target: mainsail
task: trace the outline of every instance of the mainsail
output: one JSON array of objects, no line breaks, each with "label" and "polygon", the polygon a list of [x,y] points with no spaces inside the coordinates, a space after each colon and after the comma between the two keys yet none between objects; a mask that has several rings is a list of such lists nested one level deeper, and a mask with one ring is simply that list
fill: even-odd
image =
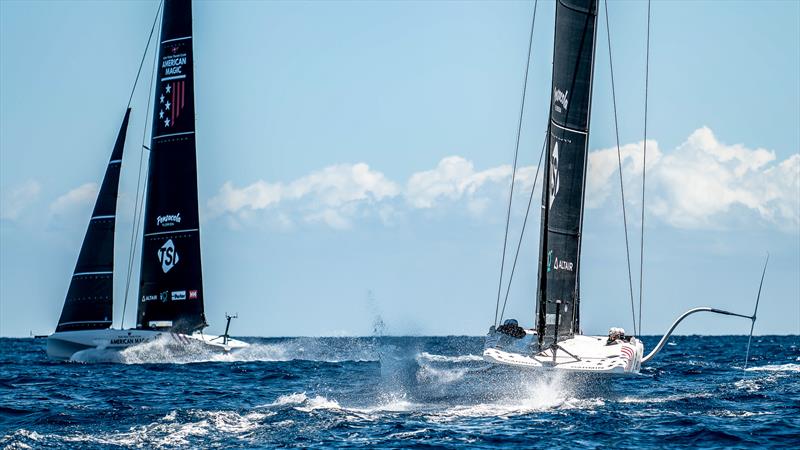
[{"label": "mainsail", "polygon": [[137,329],[168,329],[176,332],[189,333],[207,326],[204,314],[198,209],[193,74],[192,13],[191,0],[165,0],[163,11],[155,93],[151,148],[144,219],[144,233],[142,247]]},{"label": "mainsail", "polygon": [[93,211],[72,277],[56,331],[66,331],[109,328],[112,322],[113,294],[114,230],[118,189],[123,152],[131,109],[128,107],[119,131]]},{"label": "mainsail", "polygon": [[579,264],[587,156],[597,11],[597,0],[557,0],[551,104],[548,136],[547,163],[545,170],[546,189],[543,189],[540,255],[537,329],[540,343],[565,340],[580,332],[579,323]]}]

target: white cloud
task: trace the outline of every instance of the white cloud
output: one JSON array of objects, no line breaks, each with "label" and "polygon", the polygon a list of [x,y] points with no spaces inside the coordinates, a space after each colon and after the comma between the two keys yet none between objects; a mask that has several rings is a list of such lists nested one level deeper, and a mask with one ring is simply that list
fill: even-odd
[{"label": "white cloud", "polygon": [[69,214],[78,210],[90,207],[96,199],[99,189],[97,183],[86,183],[65,193],[52,202],[49,208],[51,213],[58,215],[62,215]]},{"label": "white cloud", "polygon": [[17,220],[25,208],[31,204],[38,196],[41,190],[40,184],[34,180],[29,180],[3,194],[0,204],[0,219],[7,220]]},{"label": "white cloud", "polygon": [[[351,227],[351,219],[360,213],[362,205],[377,204],[383,200],[397,196],[400,192],[398,186],[379,172],[371,170],[366,163],[357,164],[341,164],[327,167],[288,183],[270,183],[260,180],[242,188],[236,188],[230,181],[224,184],[217,195],[210,199],[208,203],[210,214],[216,216],[226,213],[235,214],[245,220],[251,211],[264,210],[279,204],[286,204],[306,222],[322,222],[333,228],[344,229]],[[289,215],[284,211],[279,211],[272,220],[283,228],[289,228],[293,222]],[[385,206],[378,211],[381,218],[387,214]]]},{"label": "white cloud", "polygon": [[473,163],[459,156],[449,156],[441,160],[435,169],[416,173],[409,178],[406,189],[405,198],[410,205],[417,208],[433,208],[438,202],[457,200],[466,195],[473,195],[488,182],[506,182],[512,170],[510,165],[504,165],[477,172],[474,169]]},{"label": "white cloud", "polygon": [[[437,210],[456,203],[466,213],[475,217],[485,217],[497,205],[505,203],[512,170],[509,164],[477,171],[472,162],[460,156],[449,156],[442,159],[434,169],[411,173],[403,188],[363,163],[333,165],[288,183],[272,183],[261,180],[239,189],[227,181],[208,203],[211,216],[226,215],[238,227],[241,221],[264,220],[282,229],[289,229],[298,220],[311,223],[321,223],[336,229],[348,229],[357,218],[373,215],[385,223],[394,223],[402,216],[416,210]],[[710,129],[703,127],[693,132],[683,144],[668,152],[661,149],[656,141],[648,140],[647,183],[647,212],[663,223],[682,228],[714,228],[737,222],[751,224],[753,218],[786,229],[796,229],[800,224],[800,155],[796,154],[778,163],[774,152],[760,148],[750,149],[740,145],[727,145],[718,141]],[[586,206],[590,208],[619,205],[619,179],[616,147],[589,152]],[[625,144],[620,148],[630,220],[635,218],[640,207],[643,143]],[[516,187],[521,193],[529,190],[536,172],[535,165],[517,169]],[[270,211],[268,217],[252,214],[261,210]]]},{"label": "white cloud", "polygon": [[[737,222],[750,222],[753,218],[776,225],[783,229],[796,229],[800,224],[800,155],[796,154],[775,165],[776,153],[761,148],[749,149],[741,145],[728,145],[720,142],[708,127],[702,127],[691,134],[686,141],[669,153],[662,152],[655,141],[648,141],[647,191],[646,197],[648,213],[673,226],[683,228],[716,228]],[[601,206],[611,199],[611,193],[618,199],[619,191],[616,148],[593,151],[589,157],[589,173],[587,181],[587,206],[592,207]],[[621,148],[626,191],[626,203],[640,207],[642,142],[635,144],[629,144]]]}]

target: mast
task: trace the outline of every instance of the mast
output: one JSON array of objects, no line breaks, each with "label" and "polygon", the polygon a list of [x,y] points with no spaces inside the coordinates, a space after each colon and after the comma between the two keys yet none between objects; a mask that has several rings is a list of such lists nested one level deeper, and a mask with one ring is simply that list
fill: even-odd
[{"label": "mast", "polygon": [[165,0],[162,21],[154,105],[151,147],[144,218],[137,328],[167,330],[183,333],[190,333],[206,326],[203,303],[202,273],[199,228],[195,126],[192,21],[191,0]]},{"label": "mast", "polygon": [[542,197],[542,214],[537,301],[537,327],[540,345],[570,338],[579,332],[579,266],[587,158],[597,12],[597,0],[557,0],[556,10],[551,104],[548,128],[549,139],[545,172],[546,187]]},{"label": "mast", "polygon": [[115,217],[120,174],[123,152],[131,109],[128,107],[124,116],[87,229],[69,287],[57,327],[55,332],[109,328],[112,322],[113,300],[113,272]]}]

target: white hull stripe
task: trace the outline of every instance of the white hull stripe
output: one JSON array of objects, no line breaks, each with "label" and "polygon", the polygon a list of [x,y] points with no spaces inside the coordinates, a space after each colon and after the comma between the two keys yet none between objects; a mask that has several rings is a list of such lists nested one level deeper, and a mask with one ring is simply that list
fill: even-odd
[{"label": "white hull stripe", "polygon": [[143,235],[146,236],[151,236],[167,234],[178,234],[183,233],[194,232],[199,231],[198,227],[193,229],[174,230],[168,231],[159,232],[147,233]]},{"label": "white hull stripe", "polygon": [[115,218],[115,215],[105,215],[101,216],[95,216],[91,218],[91,220],[106,219],[111,219]]},{"label": "white hull stripe", "polygon": [[116,159],[118,160],[113,160],[109,161],[109,166],[110,164],[121,163],[122,161],[122,159]]},{"label": "white hull stripe", "polygon": [[162,44],[165,43],[183,40],[190,39],[193,37],[191,36],[187,36],[183,37],[177,38],[161,41]]},{"label": "white hull stripe", "polygon": [[186,78],[186,75],[175,75],[177,76],[173,76],[162,78],[161,81],[167,81],[171,80],[182,79]]},{"label": "white hull stripe", "polygon": [[587,132],[567,127],[559,125],[555,121],[551,121],[551,124],[557,127],[558,128],[576,133],[585,135],[588,133]]},{"label": "white hull stripe", "polygon": [[184,135],[194,134],[193,130],[192,132],[185,132],[169,134],[155,136],[151,139],[158,139],[168,137]]},{"label": "white hull stripe", "polygon": [[98,275],[112,275],[114,271],[100,271],[98,272],[83,272],[75,273],[74,272],[73,277],[77,276]]},{"label": "white hull stripe", "polygon": [[113,322],[109,320],[96,320],[94,321],[80,321],[64,322],[57,324],[60,326],[65,325],[86,324],[109,324]]}]

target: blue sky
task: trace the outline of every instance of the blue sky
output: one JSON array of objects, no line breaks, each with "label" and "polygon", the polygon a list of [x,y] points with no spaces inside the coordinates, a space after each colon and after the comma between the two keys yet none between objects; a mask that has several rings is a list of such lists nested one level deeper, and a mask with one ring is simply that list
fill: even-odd
[{"label": "blue sky", "polygon": [[[245,335],[364,335],[380,317],[391,334],[483,334],[493,319],[508,189],[532,2],[203,2],[194,5],[198,152],[204,280],[211,331],[221,331],[224,311],[240,313],[233,332]],[[756,333],[800,334],[800,3],[788,2],[662,2],[652,6],[643,332],[658,334],[684,309],[701,304],[750,312],[765,252],[771,253]],[[0,336],[50,332],[54,329],[87,222],[158,3],[154,2],[2,2],[0,13]],[[583,328],[586,333],[604,333],[610,325],[631,328],[604,17],[600,16],[581,277]],[[629,224],[639,228],[646,8],[644,2],[611,2],[609,8]],[[548,113],[554,4],[543,0],[539,5],[520,154],[519,189],[512,216],[511,243],[516,241]],[[120,191],[116,266],[123,272],[129,249],[133,200],[148,93],[146,81],[136,92]],[[509,315],[532,324],[539,223],[536,214],[531,217],[509,301]],[[746,333],[748,324],[738,319],[699,316],[689,320],[678,332],[709,334]],[[124,277],[116,276],[116,299],[124,297]]]}]

